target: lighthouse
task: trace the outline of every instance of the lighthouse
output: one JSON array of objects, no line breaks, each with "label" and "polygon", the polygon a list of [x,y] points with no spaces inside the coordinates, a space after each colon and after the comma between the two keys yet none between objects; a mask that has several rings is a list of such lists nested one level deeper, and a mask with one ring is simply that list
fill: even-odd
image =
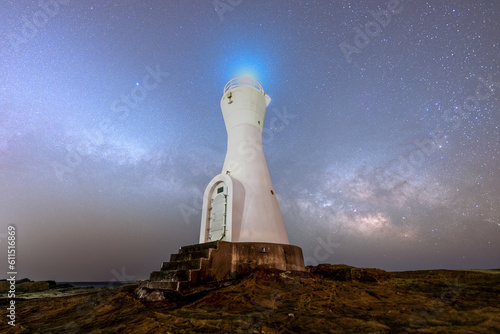
[{"label": "lighthouse", "polygon": [[209,183],[204,193],[199,243],[180,247],[178,254],[171,254],[170,261],[162,263],[160,270],[151,272],[149,280],[141,281],[136,292],[138,297],[151,301],[163,300],[168,294],[167,290],[174,290],[184,294],[196,293],[204,290],[222,286],[232,280],[260,268],[276,269],[286,271],[305,271],[302,249],[294,245],[290,245],[263,151],[262,134],[267,106],[271,100],[257,81],[249,76],[235,78],[228,82],[224,89],[220,103],[227,133],[227,150],[221,173],[215,176]]},{"label": "lighthouse", "polygon": [[262,134],[267,107],[271,99],[264,91],[260,83],[251,77],[244,76],[235,78],[228,82],[224,89],[220,104],[227,133],[227,151],[221,173],[215,176],[208,185],[204,193],[200,233],[200,243],[213,241],[246,242],[266,242],[282,244],[290,244],[283,221],[275,191],[273,187],[263,150]]}]

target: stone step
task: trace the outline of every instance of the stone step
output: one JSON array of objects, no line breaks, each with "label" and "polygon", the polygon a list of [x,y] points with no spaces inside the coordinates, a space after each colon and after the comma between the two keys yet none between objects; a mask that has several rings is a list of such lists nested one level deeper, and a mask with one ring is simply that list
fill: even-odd
[{"label": "stone step", "polygon": [[181,247],[178,254],[172,254],[170,258],[170,262],[164,262],[161,267],[160,271],[155,271],[151,272],[149,280],[141,283],[143,287],[147,287],[151,289],[155,289],[174,290],[179,291],[189,289],[192,283],[201,281],[205,275],[201,271],[201,265],[207,261],[210,255],[210,249],[217,249],[218,241],[206,243],[186,246]]},{"label": "stone step", "polygon": [[150,277],[150,281],[170,282],[189,281],[190,279],[190,270],[163,270],[161,271],[155,271],[151,272]]},{"label": "stone step", "polygon": [[180,270],[187,270],[200,269],[201,267],[201,260],[202,259],[198,258],[196,259],[181,261],[167,262],[163,262],[162,266],[161,267],[161,271]]},{"label": "stone step", "polygon": [[202,251],[208,249],[212,248],[216,249],[217,247],[217,241],[213,241],[213,242],[204,243],[202,244],[198,244],[180,247],[179,254],[189,253]]},{"label": "stone step", "polygon": [[186,253],[175,254],[171,254],[170,261],[171,262],[183,261],[204,258],[209,258],[210,248],[208,248],[203,250]]}]

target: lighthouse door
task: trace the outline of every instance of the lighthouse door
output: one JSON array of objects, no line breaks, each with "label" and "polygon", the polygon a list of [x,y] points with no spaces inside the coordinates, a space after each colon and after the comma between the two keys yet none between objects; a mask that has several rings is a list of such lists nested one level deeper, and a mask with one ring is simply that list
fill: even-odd
[{"label": "lighthouse door", "polygon": [[227,187],[224,182],[220,182],[214,190],[212,194],[211,204],[210,211],[210,221],[208,237],[209,237],[209,241],[225,240],[226,226],[227,199]]}]

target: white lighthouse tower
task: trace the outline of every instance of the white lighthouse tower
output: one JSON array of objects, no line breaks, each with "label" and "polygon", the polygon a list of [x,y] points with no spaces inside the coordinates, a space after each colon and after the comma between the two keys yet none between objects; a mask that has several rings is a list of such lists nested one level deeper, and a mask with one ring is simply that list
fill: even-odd
[{"label": "white lighthouse tower", "polygon": [[175,290],[185,294],[211,289],[215,286],[223,286],[224,282],[249,273],[258,268],[269,268],[286,271],[305,271],[302,249],[298,246],[290,245],[264,155],[262,144],[262,133],[266,109],[271,99],[256,80],[250,77],[239,77],[232,80],[225,86],[221,103],[221,107],[228,135],[226,156],[221,173],[211,180],[205,190],[203,204],[199,244],[180,247],[178,254],[172,254],[169,262],[163,262],[159,271],[152,271],[149,279],[140,283],[136,292],[139,297],[152,301],[164,299],[168,290]]},{"label": "white lighthouse tower", "polygon": [[288,238],[263,151],[262,134],[267,105],[271,99],[264,91],[259,82],[248,76],[234,78],[228,82],[224,89],[223,95],[220,103],[227,132],[227,151],[221,174],[214,177],[205,189],[200,234],[200,243],[215,241],[244,242],[265,242],[283,244],[289,244]]}]

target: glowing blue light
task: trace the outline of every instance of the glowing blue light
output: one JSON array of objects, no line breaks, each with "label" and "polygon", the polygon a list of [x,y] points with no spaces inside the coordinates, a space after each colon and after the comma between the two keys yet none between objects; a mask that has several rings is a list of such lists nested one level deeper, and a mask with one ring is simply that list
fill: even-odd
[{"label": "glowing blue light", "polygon": [[260,82],[259,74],[258,70],[252,68],[246,67],[244,68],[242,68],[238,71],[237,71],[235,76],[239,77],[240,76],[249,76],[255,79]]},{"label": "glowing blue light", "polygon": [[264,54],[250,51],[240,51],[226,57],[224,66],[225,70],[225,80],[229,80],[236,77],[248,75],[260,82],[263,86],[267,83],[267,79],[269,71],[266,57]]}]

